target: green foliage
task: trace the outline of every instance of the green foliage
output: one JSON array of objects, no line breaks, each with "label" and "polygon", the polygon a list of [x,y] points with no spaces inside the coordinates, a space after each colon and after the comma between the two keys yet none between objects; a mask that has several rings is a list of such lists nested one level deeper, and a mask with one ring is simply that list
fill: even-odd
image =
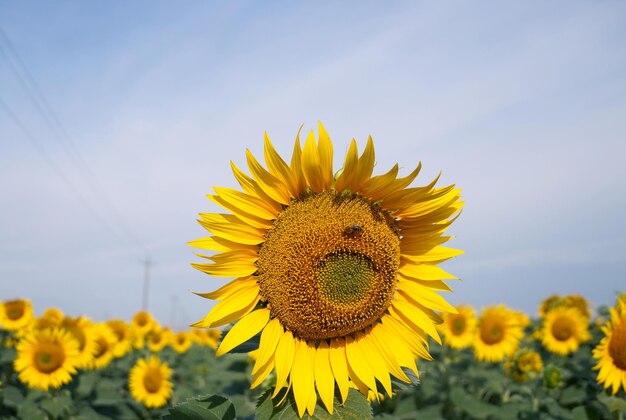
[{"label": "green foliage", "polygon": [[208,396],[197,397],[189,399],[177,405],[169,410],[169,414],[165,415],[163,419],[172,420],[200,420],[204,419],[223,420],[231,420],[236,418],[236,412],[235,407],[231,401],[226,397],[215,395],[206,395]]}]

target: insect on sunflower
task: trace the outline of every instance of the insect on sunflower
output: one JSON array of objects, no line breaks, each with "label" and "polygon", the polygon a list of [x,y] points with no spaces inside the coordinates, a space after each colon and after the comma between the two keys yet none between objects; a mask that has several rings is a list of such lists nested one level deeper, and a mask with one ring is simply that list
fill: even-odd
[{"label": "insect on sunflower", "polygon": [[252,387],[259,386],[272,370],[276,372],[275,396],[285,387],[292,389],[299,414],[313,414],[318,394],[328,411],[332,414],[335,383],[344,402],[351,382],[365,395],[378,392],[377,380],[388,394],[392,394],[390,375],[408,382],[404,367],[418,374],[415,358],[429,359],[427,335],[442,343],[435,326],[442,318],[434,311],[457,312],[437,291],[450,290],[443,280],[456,278],[436,265],[463,252],[442,246],[451,237],[444,234],[462,207],[459,190],[454,185],[436,188],[437,178],[426,186],[408,188],[421,170],[421,164],[407,176],[399,177],[397,163],[385,174],[372,177],[375,160],[373,141],[369,138],[363,153],[359,156],[356,141],[352,140],[341,170],[335,176],[333,169],[333,147],[329,135],[320,122],[318,141],[311,130],[302,149],[297,135],[290,163],[286,163],[277,152],[266,133],[264,144],[265,168],[248,149],[246,156],[251,177],[231,162],[232,170],[243,191],[217,187],[209,199],[231,212],[223,214],[200,214],[199,223],[213,235],[189,243],[193,246],[218,252],[208,257],[209,263],[192,265],[207,274],[235,279],[213,292],[199,295],[221,301],[195,326],[209,328],[236,322],[220,344],[216,355],[222,355],[260,333],[260,343],[253,371]]}]

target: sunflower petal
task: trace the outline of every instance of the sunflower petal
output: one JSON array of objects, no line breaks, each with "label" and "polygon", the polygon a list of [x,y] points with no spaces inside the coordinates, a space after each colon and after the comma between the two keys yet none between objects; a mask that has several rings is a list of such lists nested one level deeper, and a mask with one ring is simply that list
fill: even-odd
[{"label": "sunflower petal", "polygon": [[293,392],[299,415],[302,417],[312,396],[315,395],[314,380],[315,347],[313,343],[309,344],[304,340],[296,339],[295,346],[295,353],[291,370],[291,379]]},{"label": "sunflower petal", "polygon": [[325,186],[323,182],[323,178],[319,153],[319,149],[316,145],[314,134],[312,130],[309,134],[305,143],[302,155],[302,170],[306,180],[307,184],[313,192],[320,192],[324,190]]},{"label": "sunflower petal", "polygon": [[350,188],[350,184],[354,175],[356,166],[358,165],[358,149],[356,141],[352,139],[345,158],[343,166],[340,173],[335,182],[335,191],[341,192],[346,189]]},{"label": "sunflower petal", "polygon": [[269,309],[264,308],[255,310],[245,316],[235,324],[224,338],[216,352],[216,356],[221,356],[254,336],[265,327],[269,320],[270,313]]},{"label": "sunflower petal", "polygon": [[284,387],[292,367],[295,351],[295,340],[290,330],[285,332],[279,340],[274,356],[276,373],[276,382],[275,389],[272,395],[272,399],[277,395],[280,390]]},{"label": "sunflower petal", "polygon": [[278,203],[288,205],[290,202],[290,195],[285,185],[279,179],[263,168],[261,164],[256,159],[249,150],[246,150],[247,163],[253,177],[264,192],[275,201]]},{"label": "sunflower petal", "polygon": [[315,354],[315,381],[317,390],[323,403],[331,415],[333,414],[334,388],[334,384],[335,382],[330,363],[330,354],[328,343],[324,340],[322,340]]},{"label": "sunflower petal", "polygon": [[[357,340],[355,340],[348,336],[346,339],[346,358],[349,366],[359,380],[363,383],[370,389],[376,391],[377,388],[375,378],[371,368],[367,360],[367,357]],[[351,377],[352,381],[356,378]]]},{"label": "sunflower petal", "polygon": [[266,164],[271,174],[278,178],[288,187],[291,197],[296,198],[299,196],[300,192],[298,189],[297,181],[293,175],[292,171],[285,161],[280,156],[275,149],[267,133],[264,133],[264,156]]},{"label": "sunflower petal", "polygon": [[196,324],[196,326],[211,328],[229,323],[242,317],[252,311],[252,310],[260,298],[258,284],[257,286],[244,289],[235,294],[230,295],[215,305],[203,320]]},{"label": "sunflower petal", "polygon": [[329,357],[333,375],[338,386],[343,404],[346,400],[349,390],[348,371],[345,349],[345,340],[342,338],[334,338],[330,340]]},{"label": "sunflower petal", "polygon": [[333,148],[331,140],[327,132],[322,123],[318,121],[318,129],[319,135],[318,148],[320,160],[320,167],[324,189],[329,189],[333,181]]},{"label": "sunflower petal", "polygon": [[259,345],[259,351],[257,355],[255,364],[252,371],[252,375],[256,373],[258,369],[265,365],[269,359],[273,356],[279,341],[282,336],[284,331],[283,327],[278,318],[273,318],[267,325],[262,332]]}]

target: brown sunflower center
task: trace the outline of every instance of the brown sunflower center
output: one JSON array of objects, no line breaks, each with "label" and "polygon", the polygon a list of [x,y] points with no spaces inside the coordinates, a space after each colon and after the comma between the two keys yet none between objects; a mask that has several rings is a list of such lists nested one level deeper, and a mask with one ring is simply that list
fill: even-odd
[{"label": "brown sunflower center", "polygon": [[551,331],[554,338],[559,341],[567,341],[573,336],[575,327],[572,321],[569,317],[559,317],[553,322],[552,326]]},{"label": "brown sunflower center", "polygon": [[149,323],[149,319],[147,314],[145,313],[140,313],[136,315],[135,320],[136,324],[140,327],[144,327],[145,326]]},{"label": "brown sunflower center", "polygon": [[13,321],[18,320],[24,315],[25,310],[23,302],[19,301],[11,301],[5,303],[5,308],[6,314],[9,319]]},{"label": "brown sunflower center", "polygon": [[163,379],[160,369],[152,367],[148,367],[144,375],[143,379],[143,383],[145,388],[148,393],[156,393],[160,390]]},{"label": "brown sunflower center", "polygon": [[464,316],[460,315],[452,315],[451,330],[452,334],[457,336],[462,334],[465,330],[466,323],[465,318]]},{"label": "brown sunflower center", "polygon": [[609,344],[608,349],[609,354],[613,360],[614,365],[625,372],[626,370],[626,318],[622,317],[621,322],[614,327]]},{"label": "brown sunflower center", "polygon": [[389,214],[378,206],[359,196],[328,191],[311,195],[293,203],[280,214],[269,231],[259,252],[258,273],[261,295],[275,317],[297,337],[316,340],[343,336],[365,328],[375,322],[389,306],[394,289],[400,256],[400,241],[396,224]]},{"label": "brown sunflower center", "polygon": [[505,325],[498,319],[492,318],[489,318],[481,320],[480,331],[481,338],[484,343],[491,345],[501,342],[504,338],[505,329]]},{"label": "brown sunflower center", "polygon": [[108,349],[109,345],[108,341],[102,337],[98,337],[96,341],[97,345],[97,350],[94,356],[97,359],[101,357],[106,354]]},{"label": "brown sunflower center", "polygon": [[40,372],[45,374],[49,374],[55,371],[61,367],[65,360],[65,353],[63,348],[59,343],[51,342],[42,343],[34,353],[33,362],[35,368]]}]

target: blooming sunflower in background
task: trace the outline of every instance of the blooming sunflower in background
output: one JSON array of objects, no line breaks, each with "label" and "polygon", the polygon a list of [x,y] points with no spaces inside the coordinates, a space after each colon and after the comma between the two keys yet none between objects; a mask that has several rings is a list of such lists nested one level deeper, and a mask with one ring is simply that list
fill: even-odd
[{"label": "blooming sunflower in background", "polygon": [[562,296],[556,295],[552,295],[542,301],[538,312],[541,318],[543,318],[553,309],[560,307],[569,307],[576,308],[585,318],[591,318],[591,314],[590,310],[591,304],[583,296],[576,294]]},{"label": "blooming sunflower in background", "polygon": [[541,340],[544,347],[549,351],[556,354],[565,355],[577,351],[581,343],[588,341],[591,337],[588,331],[588,326],[589,322],[588,318],[584,317],[578,308],[562,306],[555,308],[548,312],[543,321],[543,325],[541,331]]},{"label": "blooming sunflower in background", "polygon": [[519,317],[516,312],[502,305],[498,305],[483,310],[479,319],[473,343],[475,356],[479,361],[498,362],[514,354],[523,335],[523,330],[519,322]]},{"label": "blooming sunflower in background", "polygon": [[27,326],[34,318],[31,302],[27,299],[14,299],[16,300],[5,301],[0,304],[0,328],[13,331],[21,329]]},{"label": "blooming sunflower in background", "polygon": [[118,358],[123,356],[129,352],[132,348],[131,332],[129,324],[122,320],[118,319],[113,319],[106,321],[106,323],[114,334],[115,340],[113,344],[113,351],[114,357]]},{"label": "blooming sunflower in background", "polygon": [[171,332],[169,329],[155,328],[146,336],[146,342],[148,347],[151,351],[155,353],[160,351],[167,345],[171,343]]},{"label": "blooming sunflower in background", "polygon": [[79,352],[75,363],[77,368],[85,368],[90,366],[93,362],[94,355],[97,351],[97,345],[94,333],[92,328],[93,324],[89,318],[82,316],[74,318],[66,317],[61,322],[61,328],[67,331],[75,338],[79,345]]},{"label": "blooming sunflower in background", "polygon": [[141,310],[134,314],[131,321],[131,325],[135,332],[139,335],[144,336],[150,332],[154,328],[158,326],[158,324],[149,312]]},{"label": "blooming sunflower in background", "polygon": [[114,351],[117,339],[112,329],[105,323],[100,323],[98,324],[94,324],[93,328],[94,340],[96,342],[97,348],[96,352],[94,353],[92,362],[89,367],[93,369],[99,369],[108,365],[114,357]]},{"label": "blooming sunflower in background", "polygon": [[192,341],[199,345],[208,346],[214,349],[217,349],[217,344],[221,336],[221,330],[216,328],[217,329],[193,329],[191,332],[191,337]]},{"label": "blooming sunflower in background", "polygon": [[463,205],[457,187],[435,188],[436,179],[426,186],[408,188],[420,171],[421,164],[406,177],[398,177],[398,164],[382,175],[372,176],[375,160],[372,137],[359,157],[356,141],[351,142],[341,170],[334,176],[332,142],[320,122],[318,143],[312,131],[302,149],[297,136],[290,164],[281,158],[265,134],[264,153],[266,168],[247,150],[246,154],[250,177],[231,162],[232,170],[243,191],[217,187],[209,198],[229,212],[224,214],[200,214],[199,223],[213,235],[193,242],[189,245],[218,252],[204,264],[192,264],[209,275],[236,278],[219,289],[200,296],[221,301],[195,326],[208,328],[236,322],[217,350],[218,357],[260,333],[259,353],[252,371],[252,387],[257,387],[274,369],[277,375],[274,396],[285,387],[292,389],[299,415],[313,414],[317,399],[316,390],[328,411],[332,414],[335,383],[344,402],[351,380],[364,395],[378,391],[377,380],[391,396],[391,375],[408,382],[403,366],[417,373],[415,357],[430,358],[427,348],[427,335],[441,343],[435,325],[442,320],[435,311],[457,312],[436,292],[449,289],[442,280],[456,278],[436,265],[462,252],[441,246],[451,238],[444,234]]},{"label": "blooming sunflower in background", "polygon": [[60,324],[64,318],[64,313],[59,308],[55,308],[54,307],[50,308],[47,308],[41,317],[45,319],[56,325],[60,325]]},{"label": "blooming sunflower in background", "polygon": [[442,314],[443,323],[438,326],[439,331],[444,335],[444,343],[452,348],[459,349],[465,348],[471,346],[474,338],[477,322],[477,318],[475,310],[469,306],[457,306],[458,313],[455,314],[447,313]]},{"label": "blooming sunflower in background", "polygon": [[188,333],[184,331],[180,331],[171,337],[171,345],[177,353],[184,353],[188,350],[192,343],[191,337]]},{"label": "blooming sunflower in background", "polygon": [[129,387],[132,397],[137,401],[142,403],[149,408],[156,408],[164,406],[172,393],[173,386],[170,380],[172,371],[166,363],[162,363],[155,355],[146,360],[140,358],[131,370],[129,376]]},{"label": "blooming sunflower in background", "polygon": [[594,370],[599,370],[596,380],[606,388],[612,388],[612,394],[616,394],[620,387],[626,392],[626,302],[620,300],[615,308],[609,308],[611,318],[602,329],[604,336],[598,345],[593,349],[593,357],[598,360],[597,364],[594,366]]},{"label": "blooming sunflower in background", "polygon": [[45,391],[51,388],[58,388],[62,385],[71,381],[71,375],[76,373],[76,366],[79,356],[79,344],[72,334],[62,329],[54,328],[55,329],[33,330],[19,341],[16,347],[16,358],[14,362],[14,367],[20,380],[29,387]]},{"label": "blooming sunflower in background", "polygon": [[505,364],[505,371],[517,382],[525,382],[533,379],[539,376],[543,369],[543,362],[539,353],[528,349],[519,349],[513,356],[509,358]]}]

